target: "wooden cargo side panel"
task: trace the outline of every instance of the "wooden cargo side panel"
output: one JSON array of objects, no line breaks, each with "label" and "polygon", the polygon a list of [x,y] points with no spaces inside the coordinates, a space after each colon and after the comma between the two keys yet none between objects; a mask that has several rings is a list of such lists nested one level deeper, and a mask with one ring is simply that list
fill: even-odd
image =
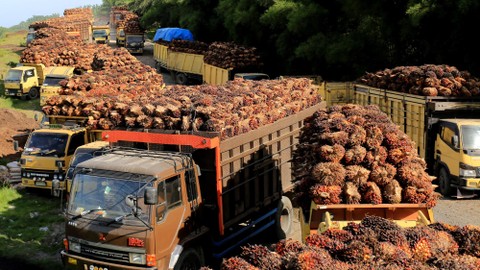
[{"label": "wooden cargo side panel", "polygon": [[203,73],[203,68],[204,64],[203,60],[204,56],[200,54],[194,54],[179,52],[175,52],[169,51],[167,58],[167,69],[182,72],[200,75],[204,74]]},{"label": "wooden cargo side panel", "polygon": [[264,211],[276,206],[283,193],[292,189],[291,157],[298,141],[298,137],[305,118],[312,115],[318,109],[325,108],[325,103],[320,103],[296,114],[280,120],[274,123],[246,133],[221,141],[220,146],[223,216],[223,220],[225,229],[249,218],[256,213],[260,214]]},{"label": "wooden cargo side panel", "polygon": [[203,68],[203,79],[204,83],[210,84],[213,85],[221,85],[227,82],[230,78],[231,73],[230,75],[232,69],[224,69],[211,65],[204,63]]},{"label": "wooden cargo side panel", "polygon": [[349,82],[329,82],[321,85],[320,87],[324,87],[326,89],[320,93],[324,99],[327,103],[327,106],[338,105],[350,103],[353,101],[353,93],[352,84]]},{"label": "wooden cargo side panel", "polygon": [[154,43],[154,58],[162,67],[166,67],[167,66],[168,52],[168,46],[156,43]]}]

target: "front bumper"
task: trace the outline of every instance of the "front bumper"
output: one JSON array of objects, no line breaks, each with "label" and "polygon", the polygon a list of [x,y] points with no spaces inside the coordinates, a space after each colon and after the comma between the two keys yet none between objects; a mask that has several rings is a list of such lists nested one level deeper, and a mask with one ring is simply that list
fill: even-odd
[{"label": "front bumper", "polygon": [[116,270],[156,270],[157,267],[131,266],[127,265],[123,265],[115,263],[99,261],[70,254],[63,250],[62,249],[61,254],[62,261],[66,269],[77,269],[81,270],[86,269],[93,269]]}]

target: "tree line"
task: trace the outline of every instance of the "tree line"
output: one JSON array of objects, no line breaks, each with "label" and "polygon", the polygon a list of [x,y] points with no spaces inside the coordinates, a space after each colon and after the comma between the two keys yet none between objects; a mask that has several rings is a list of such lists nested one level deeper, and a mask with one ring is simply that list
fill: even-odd
[{"label": "tree line", "polygon": [[403,65],[447,64],[480,76],[480,51],[474,41],[474,28],[479,24],[477,19],[480,9],[480,2],[473,0],[445,1],[439,0],[380,1],[340,0],[323,1],[310,0],[103,0],[100,10],[107,13],[111,7],[125,5],[140,16],[142,25],[150,31],[160,27],[178,27],[190,29],[196,40],[205,42],[222,41],[232,41],[242,45],[256,47],[265,63],[265,72],[274,75],[319,75],[328,80],[353,80],[367,73]]}]

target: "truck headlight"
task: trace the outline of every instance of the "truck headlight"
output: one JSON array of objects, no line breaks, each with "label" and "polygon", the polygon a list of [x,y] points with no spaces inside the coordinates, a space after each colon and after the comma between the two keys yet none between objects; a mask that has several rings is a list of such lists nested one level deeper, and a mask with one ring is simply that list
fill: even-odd
[{"label": "truck headlight", "polygon": [[70,241],[69,246],[70,251],[78,253],[81,253],[81,247],[80,243],[75,242],[71,242]]},{"label": "truck headlight", "polygon": [[129,253],[129,262],[133,264],[146,264],[146,256],[145,254],[133,253]]},{"label": "truck headlight", "polygon": [[462,177],[476,177],[476,168],[472,166],[468,165],[464,163],[460,162],[459,167],[459,176]]}]

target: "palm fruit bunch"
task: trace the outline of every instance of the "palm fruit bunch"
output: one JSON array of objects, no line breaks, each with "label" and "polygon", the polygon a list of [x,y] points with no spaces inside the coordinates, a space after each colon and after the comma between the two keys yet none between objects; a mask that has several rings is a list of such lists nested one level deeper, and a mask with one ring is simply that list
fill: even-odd
[{"label": "palm fruit bunch", "polygon": [[411,94],[427,96],[450,96],[467,97],[480,95],[480,80],[467,71],[461,71],[454,66],[444,65],[425,64],[418,66],[399,66],[382,70],[375,72],[369,72],[357,79],[357,82],[370,86],[380,88]]},{"label": "palm fruit bunch", "polygon": [[310,201],[323,205],[334,204],[359,204],[406,203],[425,204],[429,207],[435,207],[439,194],[435,192],[432,183],[433,177],[426,172],[426,162],[418,155],[415,143],[375,105],[366,106],[350,104],[332,106],[316,112],[305,120],[300,134],[298,147],[294,152],[292,160],[293,174],[293,180],[297,204],[307,209],[310,205]]},{"label": "palm fruit bunch", "polygon": [[362,270],[373,269],[396,270],[413,269],[417,270],[438,269],[453,269],[457,270],[480,269],[480,255],[478,247],[478,236],[480,231],[478,226],[469,226],[459,227],[440,223],[404,228],[392,221],[382,217],[368,215],[359,222],[351,222],[343,229],[329,229],[322,233],[308,235],[303,243],[292,239],[283,239],[267,247],[258,244],[243,246],[240,254],[228,259],[224,259],[220,269],[283,269],[308,270],[313,269]]}]

